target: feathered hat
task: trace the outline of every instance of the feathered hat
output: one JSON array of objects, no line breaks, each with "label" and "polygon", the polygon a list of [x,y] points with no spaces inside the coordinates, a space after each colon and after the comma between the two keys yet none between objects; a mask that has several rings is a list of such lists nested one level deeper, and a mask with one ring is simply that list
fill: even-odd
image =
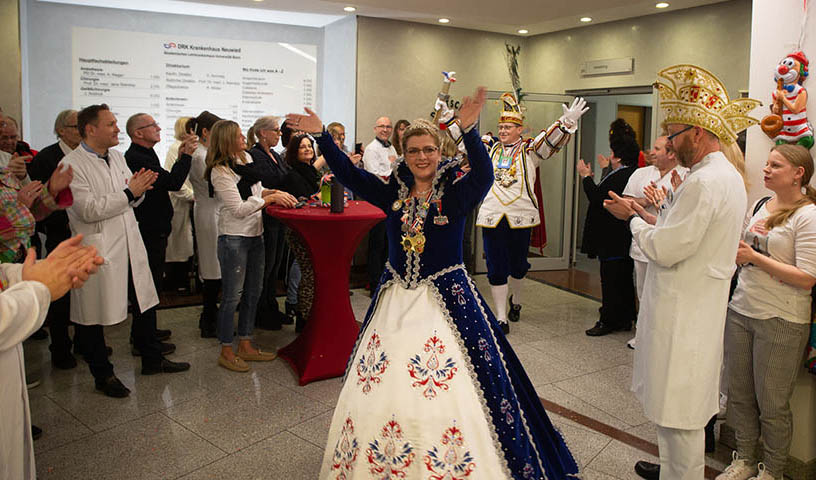
[{"label": "feathered hat", "polygon": [[738,133],[760,122],[755,118],[748,116],[749,112],[761,104],[758,100],[743,98],[730,100],[725,88],[718,78],[708,71],[695,65],[683,64],[665,68],[658,73],[658,77],[667,82],[655,82],[660,94],[660,107],[664,114],[666,124],[673,123],[698,126],[714,134],[725,144],[730,144],[736,141]]},{"label": "feathered hat", "polygon": [[503,93],[500,98],[502,105],[502,109],[500,113],[499,122],[497,123],[514,123],[518,125],[523,125],[524,116],[523,115],[522,110],[515,97],[512,93]]}]

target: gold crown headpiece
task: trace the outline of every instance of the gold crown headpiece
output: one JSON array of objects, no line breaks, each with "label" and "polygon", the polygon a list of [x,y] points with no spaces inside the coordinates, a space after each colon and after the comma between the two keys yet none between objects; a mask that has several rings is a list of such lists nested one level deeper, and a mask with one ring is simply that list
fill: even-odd
[{"label": "gold crown headpiece", "polygon": [[514,123],[519,125],[523,125],[524,117],[521,106],[518,103],[515,97],[512,93],[503,93],[500,98],[502,104],[502,108],[500,114],[499,123]]},{"label": "gold crown headpiece", "polygon": [[760,101],[747,98],[730,99],[724,86],[716,76],[701,67],[687,64],[682,64],[669,67],[658,72],[658,77],[665,79],[668,83],[655,82],[660,94],[660,107],[664,114],[666,123],[673,123],[698,126],[714,134],[725,144],[730,144],[736,141],[738,133],[760,122],[747,114],[752,110],[761,105]]}]

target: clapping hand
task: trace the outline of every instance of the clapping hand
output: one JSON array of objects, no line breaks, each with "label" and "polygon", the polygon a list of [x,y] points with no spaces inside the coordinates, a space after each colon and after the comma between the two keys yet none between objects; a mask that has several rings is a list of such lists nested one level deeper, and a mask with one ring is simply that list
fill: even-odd
[{"label": "clapping hand", "polygon": [[30,209],[35,201],[40,195],[44,185],[39,181],[33,181],[22,187],[17,194],[18,201]]},{"label": "clapping hand", "polygon": [[604,207],[615,217],[621,220],[627,219],[636,213],[633,205],[635,202],[631,199],[623,198],[619,196],[613,191],[609,191],[608,193],[611,199],[604,200]]},{"label": "clapping hand", "polygon": [[22,277],[23,281],[37,281],[44,284],[49,290],[52,301],[61,297],[72,288],[80,288],[88,278],[98,270],[98,266],[105,261],[97,255],[96,247],[81,245],[82,235],[78,235],[61,243],[44,260],[36,261],[35,249],[30,249],[23,264]]},{"label": "clapping hand", "polygon": [[583,178],[592,177],[592,169],[583,159],[579,159],[577,166],[577,170],[579,175]]},{"label": "clapping hand", "polygon": [[462,100],[462,104],[458,111],[457,115],[462,128],[466,129],[475,124],[478,119],[482,109],[486,101],[486,87],[480,86],[475,91],[472,97],[466,97]]},{"label": "clapping hand", "polygon": [[645,186],[643,191],[644,195],[647,199],[657,210],[660,206],[668,195],[668,190],[665,186],[659,187],[652,181],[649,185]]},{"label": "clapping hand", "polygon": [[16,151],[12,156],[8,164],[8,170],[16,177],[21,180],[26,178],[27,174],[26,163],[32,159],[31,155],[21,156]]},{"label": "clapping hand", "polygon": [[671,179],[670,179],[673,190],[677,190],[684,180],[677,171],[678,170],[672,170],[671,175]]},{"label": "clapping hand", "polygon": [[743,266],[751,262],[757,253],[751,246],[742,240],[740,240],[736,256],[736,263],[741,266]]},{"label": "clapping hand", "polygon": [[70,165],[64,168],[62,165],[58,165],[49,179],[48,186],[49,193],[56,198],[59,193],[70,186],[70,184],[73,178],[73,171]]},{"label": "clapping hand", "polygon": [[152,186],[158,177],[158,173],[149,169],[142,168],[132,176],[128,183],[128,187],[133,195],[138,198],[146,191],[152,189]]},{"label": "clapping hand", "polygon": [[608,157],[598,153],[597,157],[598,165],[603,169],[608,167],[611,162],[612,154]]},{"label": "clapping hand", "polygon": [[192,155],[195,151],[198,145],[198,136],[191,134],[186,134],[182,140],[182,142],[179,147],[179,152],[183,154]]},{"label": "clapping hand", "polygon": [[306,115],[290,113],[286,115],[286,122],[295,130],[299,130],[308,133],[318,133],[323,131],[323,123],[315,112],[308,108],[304,108]]}]

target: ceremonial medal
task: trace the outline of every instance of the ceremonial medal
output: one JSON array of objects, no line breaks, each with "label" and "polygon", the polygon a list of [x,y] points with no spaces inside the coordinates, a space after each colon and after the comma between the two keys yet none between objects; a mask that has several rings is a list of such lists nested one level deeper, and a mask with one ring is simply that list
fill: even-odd
[{"label": "ceremonial medal", "polygon": [[450,222],[449,221],[447,217],[448,216],[438,215],[434,218],[434,224],[438,226],[443,226],[448,224]]},{"label": "ceremonial medal", "polygon": [[399,200],[399,199],[395,201],[394,202],[392,205],[392,209],[393,211],[397,211],[401,208],[402,200]]}]

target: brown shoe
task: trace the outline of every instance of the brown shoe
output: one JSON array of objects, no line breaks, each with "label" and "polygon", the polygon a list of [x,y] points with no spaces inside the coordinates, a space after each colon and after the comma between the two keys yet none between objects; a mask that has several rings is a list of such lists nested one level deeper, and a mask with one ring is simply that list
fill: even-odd
[{"label": "brown shoe", "polygon": [[277,357],[276,353],[269,352],[265,352],[259,349],[258,353],[254,353],[242,352],[239,350],[236,354],[237,357],[239,357],[245,361],[265,362],[274,360]]},{"label": "brown shoe", "polygon": [[250,368],[243,359],[237,356],[231,361],[222,355],[220,355],[218,360],[218,364],[223,367],[230,370],[237,372],[248,372]]}]

